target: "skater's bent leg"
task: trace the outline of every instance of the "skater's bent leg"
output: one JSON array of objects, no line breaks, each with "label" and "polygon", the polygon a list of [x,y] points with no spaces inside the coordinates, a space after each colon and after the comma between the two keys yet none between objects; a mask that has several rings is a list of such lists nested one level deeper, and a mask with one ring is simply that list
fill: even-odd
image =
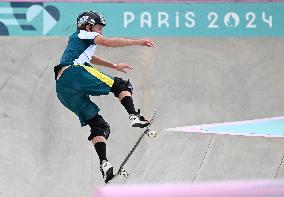
[{"label": "skater's bent leg", "polygon": [[114,83],[111,89],[111,93],[112,91],[116,97],[118,97],[121,103],[125,108],[129,115],[132,114],[138,114],[135,109],[134,104],[132,97],[133,89],[132,85],[128,79],[127,81],[120,78],[115,78],[114,81]]},{"label": "skater's bent leg", "polygon": [[115,77],[114,80],[113,86],[112,86],[110,91],[114,93],[115,97],[118,97],[120,100],[124,98],[123,97],[127,96],[131,96],[133,93],[133,89],[132,85],[129,80],[125,80],[121,78]]},{"label": "skater's bent leg", "polygon": [[92,142],[95,146],[95,144],[101,142],[106,143],[106,139],[102,136],[97,136],[93,138]]},{"label": "skater's bent leg", "polygon": [[108,138],[110,133],[110,129],[109,125],[103,118],[103,117],[97,114],[96,116],[89,120],[87,122],[91,128],[91,133],[88,139],[93,143],[101,164],[105,160],[107,160],[106,153],[106,141]]},{"label": "skater's bent leg", "polygon": [[86,121],[88,125],[89,125],[91,129],[91,133],[89,137],[88,138],[89,141],[94,141],[92,140],[96,137],[99,137],[95,139],[98,140],[107,140],[109,136],[110,132],[110,128],[109,124],[105,121],[101,115],[97,114],[94,117]]},{"label": "skater's bent leg", "polygon": [[121,100],[120,99],[121,104],[122,104],[128,113],[129,115],[134,114],[138,114],[138,113],[135,109],[135,108],[132,96],[130,95],[124,94],[123,92],[123,96]]},{"label": "skater's bent leg", "polygon": [[126,97],[128,97],[126,96],[132,97],[131,93],[128,91],[123,91],[119,93],[118,97],[120,102]]},{"label": "skater's bent leg", "polygon": [[105,138],[103,136],[102,138],[104,138],[104,139],[97,139],[101,137],[96,137],[95,137],[92,142],[93,142],[94,146],[100,161],[100,163],[101,165],[103,161],[107,161],[106,152],[106,142]]}]

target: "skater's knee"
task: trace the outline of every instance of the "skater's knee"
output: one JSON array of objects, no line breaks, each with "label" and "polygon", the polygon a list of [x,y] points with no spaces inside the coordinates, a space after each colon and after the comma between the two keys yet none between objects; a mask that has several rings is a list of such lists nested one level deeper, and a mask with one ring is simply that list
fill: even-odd
[{"label": "skater's knee", "polygon": [[129,80],[123,80],[125,79],[115,77],[114,79],[114,83],[111,89],[111,93],[112,91],[116,97],[119,97],[120,93],[124,91],[125,91],[129,92],[132,96],[133,92],[133,87]]},{"label": "skater's knee", "polygon": [[93,138],[92,142],[95,146],[96,143],[102,142],[106,143],[106,138],[103,136],[97,136]]},{"label": "skater's knee", "polygon": [[[110,134],[110,127],[108,123],[104,120],[102,116],[97,114],[96,116],[86,122],[89,124],[89,125],[91,129],[91,133],[89,137],[88,138],[89,141],[91,141],[96,137],[102,136],[103,138],[107,140]],[[99,139],[101,138],[96,138]]]},{"label": "skater's knee", "polygon": [[119,100],[122,101],[123,99],[124,98],[128,96],[130,96],[131,98],[132,94],[130,92],[126,91],[122,91],[118,96]]}]

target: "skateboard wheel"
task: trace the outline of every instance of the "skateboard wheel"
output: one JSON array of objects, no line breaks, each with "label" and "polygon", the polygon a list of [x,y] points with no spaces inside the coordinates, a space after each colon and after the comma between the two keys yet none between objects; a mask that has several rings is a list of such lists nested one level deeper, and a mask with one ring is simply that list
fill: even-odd
[{"label": "skateboard wheel", "polygon": [[151,130],[147,133],[148,137],[154,137],[152,138],[157,137],[158,134],[157,131]]},{"label": "skateboard wheel", "polygon": [[123,169],[120,173],[120,174],[123,178],[127,178],[129,174],[126,170]]}]

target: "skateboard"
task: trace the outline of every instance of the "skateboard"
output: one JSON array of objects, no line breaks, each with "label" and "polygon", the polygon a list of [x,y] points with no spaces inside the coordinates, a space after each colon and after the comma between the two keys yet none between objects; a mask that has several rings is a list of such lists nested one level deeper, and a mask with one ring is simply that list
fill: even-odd
[{"label": "skateboard", "polygon": [[151,126],[155,118],[156,112],[156,110],[155,110],[150,120],[150,123],[141,134],[135,143],[130,151],[126,156],[125,158],[120,165],[120,166],[117,171],[114,175],[114,176],[108,183],[112,182],[115,179],[119,176],[120,176],[126,179],[129,175],[129,174],[126,169],[124,169],[125,164],[127,163],[131,156],[135,151],[136,149],[139,145],[142,140],[146,135],[151,138],[157,137],[158,133],[157,131],[151,129]]}]

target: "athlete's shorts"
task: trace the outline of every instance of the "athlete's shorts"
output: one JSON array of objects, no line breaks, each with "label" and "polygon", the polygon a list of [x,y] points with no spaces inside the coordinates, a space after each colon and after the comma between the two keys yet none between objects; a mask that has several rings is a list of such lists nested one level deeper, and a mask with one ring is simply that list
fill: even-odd
[{"label": "athlete's shorts", "polygon": [[89,96],[93,96],[108,95],[112,86],[114,82],[114,78],[103,73],[94,68],[89,66],[79,65],[72,65],[67,68],[56,82],[56,88],[57,96],[63,105],[76,114],[79,118],[82,127],[83,126],[87,125],[86,121],[94,117],[100,110],[96,104],[90,100]]}]

